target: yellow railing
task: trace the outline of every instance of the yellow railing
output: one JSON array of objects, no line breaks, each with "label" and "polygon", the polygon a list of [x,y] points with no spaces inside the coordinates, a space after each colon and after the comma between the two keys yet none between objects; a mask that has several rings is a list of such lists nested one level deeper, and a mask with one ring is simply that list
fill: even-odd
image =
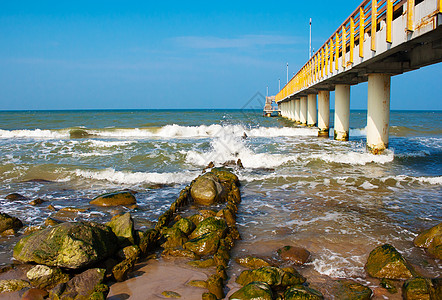
[{"label": "yellow railing", "polygon": [[[365,34],[369,33],[371,37],[371,50],[376,51],[376,33],[378,25],[381,21],[385,21],[386,25],[386,43],[392,43],[392,22],[396,12],[400,15],[404,4],[407,3],[407,19],[406,30],[413,31],[413,25],[414,0],[364,0],[357,8],[342,24],[318,50],[306,64],[299,70],[276,96],[275,99],[278,102],[299,91],[309,87],[318,81],[333,73],[333,69],[339,70],[339,61],[341,58],[341,65],[345,68],[351,67],[354,62],[354,46],[363,43]],[[359,46],[359,57],[364,58],[364,48]],[[442,14],[442,0],[438,0],[438,9]],[[349,51],[349,61],[345,60],[346,52]]]}]

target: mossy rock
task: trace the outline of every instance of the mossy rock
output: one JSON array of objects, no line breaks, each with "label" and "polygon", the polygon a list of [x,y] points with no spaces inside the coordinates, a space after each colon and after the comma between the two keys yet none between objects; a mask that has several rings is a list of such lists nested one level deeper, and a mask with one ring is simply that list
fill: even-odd
[{"label": "mossy rock", "polygon": [[207,292],[205,293],[203,293],[202,296],[202,300],[218,300],[218,299],[214,294]]},{"label": "mossy rock", "polygon": [[107,226],[110,227],[117,237],[119,242],[119,247],[123,247],[134,244],[136,239],[134,227],[134,222],[129,212],[122,215],[118,215],[113,217],[110,222],[106,223]]},{"label": "mossy rock", "polygon": [[395,285],[393,280],[385,279],[385,278],[380,281],[380,286],[386,289],[389,293],[393,294],[397,293],[397,289]]},{"label": "mossy rock", "polygon": [[163,235],[166,239],[166,243],[165,241],[161,246],[164,248],[178,248],[184,245],[184,243],[188,241],[188,239],[186,235],[179,229],[174,227],[170,228],[169,228],[164,231]]},{"label": "mossy rock", "polygon": [[221,167],[222,168],[212,168],[211,171],[214,175],[218,177],[218,179],[222,182],[229,182],[234,183],[239,186],[240,183],[238,178],[230,169]]},{"label": "mossy rock", "polygon": [[410,265],[394,247],[388,244],[381,245],[370,252],[365,268],[369,275],[376,278],[399,279],[407,279],[412,277],[417,274],[411,265]]},{"label": "mossy rock", "polygon": [[442,222],[437,225],[420,233],[414,240],[414,245],[418,247],[427,248],[429,247],[435,237],[439,236],[440,238],[442,235]]},{"label": "mossy rock", "polygon": [[199,237],[207,233],[217,232],[219,237],[221,238],[225,236],[227,229],[227,224],[225,220],[223,219],[218,218],[214,217],[209,217],[201,222],[197,225],[195,230],[189,236],[191,239]]},{"label": "mossy rock", "polygon": [[[321,300],[323,299],[323,295],[318,291],[308,287],[300,285],[296,285],[294,286],[290,286],[284,293],[284,300]],[[340,298],[336,298],[340,300],[342,299]]]},{"label": "mossy rock", "polygon": [[104,225],[92,222],[77,222],[73,223],[64,223],[34,233],[21,239],[15,246],[13,251],[13,255],[15,259],[25,262],[33,262],[50,266],[77,269],[89,266],[114,254],[117,248],[118,241],[117,238],[110,228]]},{"label": "mossy rock", "polygon": [[229,300],[249,300],[253,299],[260,300],[271,300],[275,299],[271,286],[264,282],[251,282],[240,289],[234,293],[229,297]]},{"label": "mossy rock", "polygon": [[190,220],[187,218],[182,218],[176,222],[173,226],[175,228],[177,228],[182,231],[185,235],[189,235],[196,227],[194,223]]},{"label": "mossy rock", "polygon": [[23,223],[18,219],[19,218],[13,217],[5,213],[0,213],[0,233],[4,232],[4,231],[12,229],[15,230],[19,229],[23,227]]},{"label": "mossy rock", "polygon": [[207,288],[207,284],[206,281],[202,280],[192,280],[188,282],[187,285],[195,287],[203,288]]},{"label": "mossy rock", "polygon": [[219,245],[220,239],[218,232],[209,232],[198,237],[190,240],[183,245],[184,249],[189,250],[200,256],[211,255],[215,254],[218,249]]},{"label": "mossy rock", "polygon": [[71,129],[69,132],[70,138],[86,138],[94,136],[95,135],[91,134],[85,130],[81,129]]},{"label": "mossy rock", "polygon": [[53,268],[43,265],[37,265],[28,271],[26,275],[30,281],[32,285],[40,289],[46,290],[51,289],[60,283],[69,281],[70,278],[68,274],[64,273],[58,268]]},{"label": "mossy rock", "polygon": [[[440,299],[442,298],[432,297],[433,295],[436,296],[436,291],[431,280],[423,278],[414,278],[407,280],[403,285],[402,290],[403,300],[427,300]],[[438,297],[442,296],[440,293]]]},{"label": "mossy rock", "polygon": [[125,206],[136,204],[136,199],[134,195],[130,192],[128,191],[118,191],[120,192],[107,193],[99,196],[90,201],[90,204],[103,207],[118,206],[122,205]]},{"label": "mossy rock", "polygon": [[210,293],[214,294],[217,298],[218,299],[223,299],[225,295],[224,296],[223,285],[223,279],[221,278],[217,275],[211,275],[206,282],[206,287],[209,291]]},{"label": "mossy rock", "polygon": [[113,277],[114,277],[116,281],[120,282],[124,281],[128,279],[128,275],[133,269],[135,261],[134,259],[126,259],[114,266],[112,270]]},{"label": "mossy rock", "polygon": [[164,297],[169,298],[181,298],[181,295],[179,293],[172,291],[164,291],[161,293]]},{"label": "mossy rock", "polygon": [[279,268],[273,267],[263,267],[258,269],[252,270],[245,270],[237,277],[236,282],[244,286],[252,282],[257,281],[264,282],[272,286],[285,286],[298,285],[303,283],[307,280],[305,278],[293,269],[289,272],[283,270]]},{"label": "mossy rock", "polygon": [[217,217],[225,219],[228,226],[233,226],[236,224],[236,220],[234,214],[231,210],[227,209],[221,209],[216,215]]},{"label": "mossy rock", "polygon": [[342,279],[344,280],[338,280],[333,292],[336,299],[349,300],[367,300],[371,299],[372,293],[371,289],[363,285],[352,280]]},{"label": "mossy rock", "polygon": [[238,264],[244,267],[251,269],[255,269],[267,266],[271,266],[271,264],[263,259],[251,256],[246,256],[248,257],[236,258],[235,260]]},{"label": "mossy rock", "polygon": [[429,247],[427,248],[427,252],[431,255],[441,260],[442,260],[442,236],[436,236],[432,241]]},{"label": "mossy rock", "polygon": [[104,284],[102,284],[105,274],[105,269],[92,268],[94,269],[89,269],[77,275],[70,280],[66,283],[59,284],[49,291],[49,295],[50,299],[74,299],[83,300],[96,299],[100,299],[101,295],[98,294],[108,294],[105,292],[103,292],[103,288]]},{"label": "mossy rock", "polygon": [[183,249],[175,249],[169,248],[167,249],[166,249],[160,254],[164,257],[169,257],[167,256],[176,257],[183,257],[193,259],[198,259],[201,257],[192,251]]},{"label": "mossy rock", "polygon": [[137,260],[139,257],[141,252],[138,246],[134,245],[130,245],[118,251],[118,257],[119,257],[124,260],[124,259],[128,259]]},{"label": "mossy rock", "polygon": [[28,198],[18,193],[10,193],[12,194],[8,194],[5,198],[5,199],[10,201],[23,200],[29,200]]},{"label": "mossy rock", "polygon": [[30,288],[31,286],[29,282],[23,280],[15,279],[12,279],[8,280],[0,280],[0,293],[6,292],[10,292],[19,291],[25,288]]},{"label": "mossy rock", "polygon": [[218,202],[223,194],[223,188],[218,179],[214,174],[209,172],[199,177],[195,180],[191,186],[190,194],[195,203],[203,205],[212,205]]},{"label": "mossy rock", "polygon": [[208,258],[210,259],[202,260],[196,260],[188,262],[187,264],[194,267],[201,268],[208,268],[214,266],[215,266],[215,262],[213,258]]}]

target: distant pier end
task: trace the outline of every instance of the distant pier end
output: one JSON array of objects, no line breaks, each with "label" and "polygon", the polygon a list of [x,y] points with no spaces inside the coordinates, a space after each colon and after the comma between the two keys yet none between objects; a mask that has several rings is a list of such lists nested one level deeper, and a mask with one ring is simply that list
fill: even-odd
[{"label": "distant pier end", "polygon": [[280,115],[280,111],[278,106],[276,104],[275,100],[275,96],[267,96],[266,98],[266,102],[264,108],[264,116],[269,117],[275,116],[279,116]]},{"label": "distant pier end", "polygon": [[424,66],[442,62],[442,0],[365,0],[342,24],[280,91],[274,98],[281,110],[281,116],[304,126],[319,126],[319,136],[328,136],[329,130],[330,100],[330,91],[335,91],[335,106],[334,139],[347,141],[349,137],[350,97],[351,86],[368,81],[367,126],[367,148],[374,154],[382,153],[388,146],[389,135],[390,91],[391,76],[418,69]]}]

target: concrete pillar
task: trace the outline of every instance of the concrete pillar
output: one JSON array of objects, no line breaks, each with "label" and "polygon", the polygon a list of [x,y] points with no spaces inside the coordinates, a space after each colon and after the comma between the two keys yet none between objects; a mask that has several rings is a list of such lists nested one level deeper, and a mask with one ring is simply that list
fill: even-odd
[{"label": "concrete pillar", "polygon": [[367,117],[367,149],[374,154],[380,154],[388,147],[389,137],[389,126],[390,104],[390,75],[386,74],[368,74],[368,94]]},{"label": "concrete pillar", "polygon": [[295,121],[295,99],[292,99],[291,102],[291,120],[294,121]]},{"label": "concrete pillar", "polygon": [[294,100],[289,100],[288,103],[289,115],[289,119],[292,120],[293,120],[294,114],[293,116],[292,105],[292,101]]},{"label": "concrete pillar", "polygon": [[329,131],[330,109],[330,92],[328,91],[319,91],[318,96],[318,126],[319,130],[318,132],[318,136],[325,137],[329,137]]},{"label": "concrete pillar", "polygon": [[285,103],[284,101],[281,105],[282,108],[281,113],[282,117],[285,117]]},{"label": "concrete pillar", "polygon": [[295,122],[298,123],[300,122],[300,99],[295,99],[294,106]]},{"label": "concrete pillar", "polygon": [[300,123],[302,126],[306,126],[307,124],[307,97],[303,96],[300,100]]},{"label": "concrete pillar", "polygon": [[313,127],[316,126],[317,122],[317,95],[315,94],[309,94],[308,97],[308,109],[307,120],[307,124],[309,127]]},{"label": "concrete pillar", "polygon": [[335,108],[334,131],[334,140],[347,141],[349,138],[349,127],[350,105],[350,85],[339,84],[335,86]]}]

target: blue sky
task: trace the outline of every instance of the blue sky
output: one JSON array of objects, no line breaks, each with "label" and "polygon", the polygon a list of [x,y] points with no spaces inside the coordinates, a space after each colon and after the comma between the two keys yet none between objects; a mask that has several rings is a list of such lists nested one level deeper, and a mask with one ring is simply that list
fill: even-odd
[{"label": "blue sky", "polygon": [[[241,108],[257,91],[265,94],[267,84],[272,95],[277,92],[279,77],[283,85],[286,80],[285,62],[289,63],[290,74],[297,71],[308,59],[308,19],[313,18],[313,47],[318,48],[356,7],[360,2],[337,0],[333,2],[319,1],[218,1],[7,1],[0,1],[0,109],[128,109],[173,108]],[[442,109],[442,65],[441,63],[392,78],[391,109]],[[366,109],[366,83],[351,88],[351,109]]]}]

